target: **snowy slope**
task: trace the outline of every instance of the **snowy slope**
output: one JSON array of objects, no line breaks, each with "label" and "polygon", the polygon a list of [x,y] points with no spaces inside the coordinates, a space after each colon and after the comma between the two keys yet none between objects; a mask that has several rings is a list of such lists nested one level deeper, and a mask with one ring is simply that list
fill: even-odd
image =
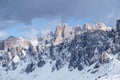
[{"label": "snowy slope", "polygon": [[[68,70],[68,66],[67,64],[62,68],[59,70],[57,70],[53,72],[51,72],[52,68],[52,67],[54,64],[54,62],[50,63],[50,61],[46,62],[48,63],[46,64],[42,67],[41,68],[37,68],[31,73],[27,74],[22,71],[22,70],[26,65],[24,64],[20,67],[13,71],[9,71],[5,72],[1,67],[0,69],[1,73],[0,74],[0,80],[120,80],[120,61],[118,59],[114,58],[112,58],[110,62],[111,63],[101,64],[102,65],[98,68],[94,69],[94,65],[96,64],[94,64],[90,66],[86,66],[82,71],[78,71],[77,69],[72,70],[74,71],[70,71]],[[6,76],[1,76],[1,75],[5,75]]]}]

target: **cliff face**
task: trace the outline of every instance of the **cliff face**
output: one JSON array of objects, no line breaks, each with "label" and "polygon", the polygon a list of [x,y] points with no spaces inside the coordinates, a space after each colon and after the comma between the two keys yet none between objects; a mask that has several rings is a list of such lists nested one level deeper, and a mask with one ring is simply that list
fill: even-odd
[{"label": "cliff face", "polygon": [[117,30],[119,37],[120,35],[120,20],[117,20],[116,25],[117,26],[116,29]]},{"label": "cliff face", "polygon": [[74,37],[74,32],[73,28],[69,27],[69,26],[65,24],[63,25],[59,25],[56,29],[55,36],[56,34],[55,43],[55,44],[59,44],[66,39],[68,39],[72,40]]},{"label": "cliff face", "polygon": [[9,37],[3,41],[4,46],[4,50],[7,50],[9,48],[16,47],[20,47],[27,48],[28,49],[30,41],[29,43],[29,41],[22,38],[16,37]]},{"label": "cliff face", "polygon": [[84,24],[82,30],[86,32],[92,32],[96,30],[96,27],[92,24]]},{"label": "cliff face", "polygon": [[64,27],[60,26],[58,26],[55,33],[56,34],[55,43],[56,44],[58,44],[62,42],[63,33]]}]

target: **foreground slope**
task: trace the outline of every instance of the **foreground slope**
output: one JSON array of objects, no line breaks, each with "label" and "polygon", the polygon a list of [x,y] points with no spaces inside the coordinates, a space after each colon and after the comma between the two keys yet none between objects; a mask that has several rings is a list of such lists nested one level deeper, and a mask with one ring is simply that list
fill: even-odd
[{"label": "foreground slope", "polygon": [[114,57],[114,59],[112,56],[110,63],[102,64],[101,64],[99,68],[94,68],[95,64],[94,64],[90,66],[86,66],[82,71],[78,71],[77,69],[72,70],[74,71],[70,71],[68,70],[68,66],[67,64],[62,68],[59,70],[52,72],[51,71],[52,67],[54,64],[54,62],[50,63],[50,61],[47,62],[44,66],[40,68],[36,68],[32,73],[28,74],[25,73],[20,70],[25,67],[25,65],[23,66],[19,66],[19,68],[13,71],[11,71],[5,72],[4,70],[0,69],[1,73],[0,80],[57,80],[55,79],[60,80],[120,80],[120,67],[119,69],[120,65],[120,61]]}]

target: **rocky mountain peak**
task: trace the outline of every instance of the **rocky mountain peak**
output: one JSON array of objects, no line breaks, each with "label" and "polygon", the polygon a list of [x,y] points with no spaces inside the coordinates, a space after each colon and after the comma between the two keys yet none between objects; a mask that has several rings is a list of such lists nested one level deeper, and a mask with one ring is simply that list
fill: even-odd
[{"label": "rocky mountain peak", "polygon": [[82,27],[79,25],[77,25],[74,29],[75,35],[80,35],[80,32],[82,32]]},{"label": "rocky mountain peak", "polygon": [[96,27],[97,27],[98,30],[103,30],[103,31],[107,30],[107,28],[105,24],[101,22],[99,22]]},{"label": "rocky mountain peak", "polygon": [[58,44],[62,42],[62,39],[63,35],[62,37],[64,28],[61,24],[61,26],[59,25],[56,29],[55,36],[56,34],[55,43],[56,44]]},{"label": "rocky mountain peak", "polygon": [[5,51],[6,50],[9,48],[15,47],[19,47],[28,48],[29,45],[27,44],[30,42],[22,38],[11,36],[9,37],[3,41]]},{"label": "rocky mountain peak", "polygon": [[59,25],[56,29],[55,36],[56,34],[55,40],[55,44],[58,44],[62,42],[64,38],[65,39],[69,39],[67,38],[71,39],[74,37],[72,37],[73,35],[73,28],[70,27],[66,24],[62,24],[64,25]]},{"label": "rocky mountain peak", "polygon": [[13,36],[9,36],[6,40],[10,40],[15,39],[17,38]]},{"label": "rocky mountain peak", "polygon": [[82,31],[88,32],[92,32],[96,30],[95,26],[93,24],[87,23],[85,24],[84,24],[82,29],[84,30]]}]

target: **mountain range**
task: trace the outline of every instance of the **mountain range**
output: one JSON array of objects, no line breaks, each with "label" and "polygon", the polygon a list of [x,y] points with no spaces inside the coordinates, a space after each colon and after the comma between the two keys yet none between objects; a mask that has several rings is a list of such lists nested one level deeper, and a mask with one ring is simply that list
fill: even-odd
[{"label": "mountain range", "polygon": [[75,27],[71,27],[66,24],[61,24],[56,27],[56,31],[47,33],[47,35],[39,37],[36,37],[31,40],[28,40],[21,37],[17,37],[11,36],[4,40],[0,40],[0,80],[120,80],[120,28],[120,20],[115,21],[117,22],[115,27],[108,27],[103,23],[101,22],[94,25],[95,24],[85,24],[82,26],[78,25]]}]

